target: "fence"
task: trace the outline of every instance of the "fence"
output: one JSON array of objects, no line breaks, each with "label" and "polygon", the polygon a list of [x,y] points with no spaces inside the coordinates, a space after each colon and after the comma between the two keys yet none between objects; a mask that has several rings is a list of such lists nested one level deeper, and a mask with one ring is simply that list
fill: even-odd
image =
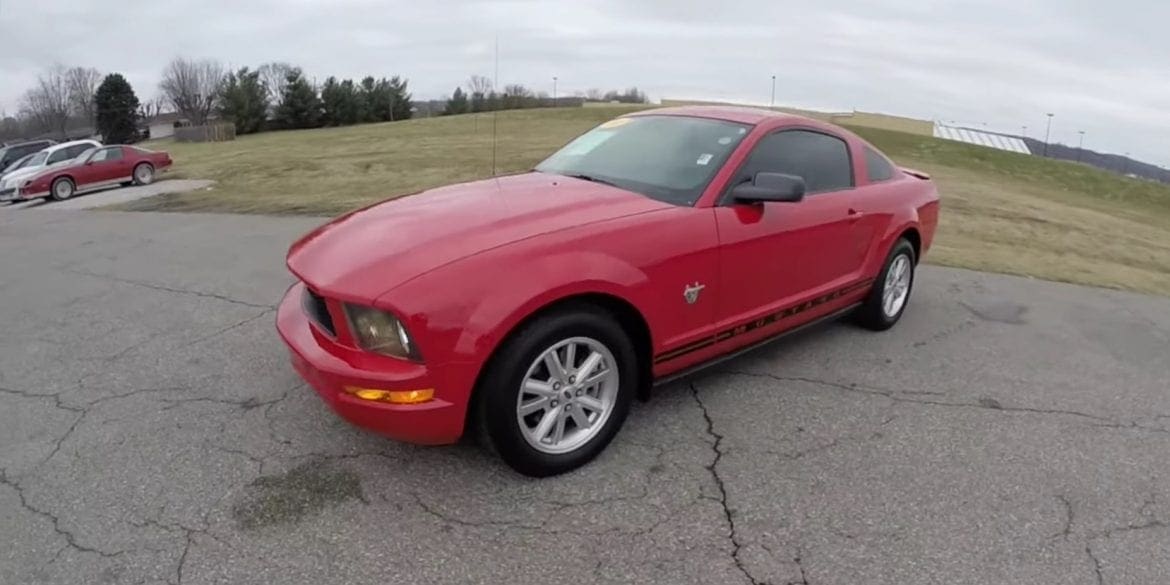
[{"label": "fence", "polygon": [[230,141],[235,139],[236,135],[236,130],[234,124],[230,123],[219,123],[203,126],[188,126],[176,127],[174,133],[175,140],[178,142],[207,142]]}]

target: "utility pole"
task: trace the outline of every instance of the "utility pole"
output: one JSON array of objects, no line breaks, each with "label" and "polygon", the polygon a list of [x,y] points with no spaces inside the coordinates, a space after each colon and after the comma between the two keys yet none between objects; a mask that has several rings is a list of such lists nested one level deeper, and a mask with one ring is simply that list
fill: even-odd
[{"label": "utility pole", "polygon": [[1054,115],[1053,113],[1047,113],[1048,120],[1047,121],[1047,127],[1045,136],[1044,147],[1043,153],[1044,157],[1048,157],[1048,151],[1050,135],[1051,126]]},{"label": "utility pole", "polygon": [[558,79],[557,75],[552,77],[553,85],[553,106],[556,107],[557,103],[557,85]]},{"label": "utility pole", "polygon": [[771,91],[770,108],[774,107],[775,98],[776,80],[776,76],[772,74],[771,79]]},{"label": "utility pole", "polygon": [[1027,128],[1029,128],[1025,125],[1023,126],[1022,127],[1022,137],[1027,138]]},{"label": "utility pole", "polygon": [[1079,137],[1077,158],[1077,162],[1081,162],[1082,158],[1083,150],[1083,146],[1085,131],[1083,130],[1078,131]]},{"label": "utility pole", "polygon": [[1129,168],[1130,162],[1130,152],[1126,152],[1124,162],[1123,175],[1128,175]]}]

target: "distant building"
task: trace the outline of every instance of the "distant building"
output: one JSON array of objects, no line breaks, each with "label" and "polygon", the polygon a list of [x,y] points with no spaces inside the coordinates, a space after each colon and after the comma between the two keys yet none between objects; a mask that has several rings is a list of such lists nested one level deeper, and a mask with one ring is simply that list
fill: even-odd
[{"label": "distant building", "polygon": [[934,125],[933,136],[939,138],[983,146],[996,149],[1023,154],[1033,154],[1024,140],[1016,136],[959,126],[952,126],[935,121]]}]

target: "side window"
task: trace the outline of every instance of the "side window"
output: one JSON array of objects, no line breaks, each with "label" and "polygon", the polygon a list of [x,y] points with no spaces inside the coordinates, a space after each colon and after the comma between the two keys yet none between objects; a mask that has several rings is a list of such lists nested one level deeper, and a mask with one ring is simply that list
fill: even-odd
[{"label": "side window", "polygon": [[69,154],[68,158],[72,159],[77,157],[88,150],[93,149],[92,145],[86,144],[81,144],[83,145],[78,145],[65,149]]},{"label": "side window", "polygon": [[757,172],[773,172],[801,176],[805,181],[808,193],[828,192],[851,188],[854,184],[852,166],[847,145],[843,140],[823,133],[803,130],[785,130],[766,136],[756,145],[736,182],[750,180]]},{"label": "side window", "polygon": [[76,156],[70,154],[72,148],[65,148],[52,152],[47,159],[46,164],[52,164],[67,160]]},{"label": "side window", "polygon": [[866,146],[865,153],[868,181],[875,182],[887,181],[894,177],[894,169],[887,159],[872,149]]},{"label": "side window", "polygon": [[113,148],[108,148],[100,150],[95,154],[92,160],[95,162],[105,162],[116,161],[123,158],[122,148],[118,147]]}]

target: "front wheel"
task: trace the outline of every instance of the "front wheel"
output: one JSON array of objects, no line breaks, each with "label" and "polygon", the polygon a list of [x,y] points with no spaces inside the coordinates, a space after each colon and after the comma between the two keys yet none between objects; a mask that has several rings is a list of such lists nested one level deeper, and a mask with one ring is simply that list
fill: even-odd
[{"label": "front wheel", "polygon": [[480,423],[490,444],[509,466],[524,475],[542,477],[564,473],[587,463],[599,454],[615,436],[627,416],[637,383],[638,370],[633,345],[619,324],[608,313],[587,304],[540,317],[515,334],[499,349],[480,385]]},{"label": "front wheel", "polygon": [[883,268],[870,293],[856,314],[856,322],[866,328],[877,331],[887,330],[897,323],[906,308],[913,286],[916,257],[913,245],[905,239],[899,239],[893,247],[884,264]]},{"label": "front wheel", "polygon": [[154,167],[148,163],[141,163],[133,169],[133,183],[136,185],[148,185],[152,183],[154,178]]},{"label": "front wheel", "polygon": [[52,184],[50,190],[50,199],[57,201],[62,201],[68,199],[74,194],[75,188],[73,181],[68,178],[63,177],[55,180]]}]

